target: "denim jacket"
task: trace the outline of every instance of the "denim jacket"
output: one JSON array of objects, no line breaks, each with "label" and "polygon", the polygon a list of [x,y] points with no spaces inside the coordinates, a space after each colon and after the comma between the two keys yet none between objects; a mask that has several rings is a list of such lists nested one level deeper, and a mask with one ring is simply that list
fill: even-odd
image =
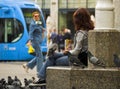
[{"label": "denim jacket", "polygon": [[69,51],[71,52],[70,53],[73,55],[79,56],[77,55],[81,52],[84,52],[88,50],[88,31],[82,30],[78,30],[80,31],[77,31],[74,37],[74,49]]},{"label": "denim jacket", "polygon": [[42,33],[45,29],[39,24],[37,24],[33,19],[30,25],[29,34],[29,40],[33,40],[38,41],[41,43],[42,41]]}]

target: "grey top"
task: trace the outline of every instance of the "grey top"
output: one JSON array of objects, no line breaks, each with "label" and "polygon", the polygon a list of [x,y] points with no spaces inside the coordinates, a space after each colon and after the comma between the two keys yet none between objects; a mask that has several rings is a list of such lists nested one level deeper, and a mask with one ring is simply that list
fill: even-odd
[{"label": "grey top", "polygon": [[79,56],[77,55],[81,52],[87,51],[88,49],[88,31],[84,30],[80,30],[76,32],[74,38],[74,49],[69,51],[71,52],[70,53],[73,55]]}]

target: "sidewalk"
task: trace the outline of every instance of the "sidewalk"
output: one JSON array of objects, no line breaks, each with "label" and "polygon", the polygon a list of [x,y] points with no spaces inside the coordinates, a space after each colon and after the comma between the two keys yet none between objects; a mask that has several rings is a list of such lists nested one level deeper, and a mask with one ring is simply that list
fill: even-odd
[{"label": "sidewalk", "polygon": [[23,87],[24,85],[24,78],[31,79],[33,77],[35,77],[37,81],[36,68],[32,69],[34,70],[29,70],[29,73],[26,73],[22,66],[22,64],[26,63],[24,62],[0,62],[0,79],[2,78],[6,78],[5,79],[7,82],[7,77],[10,76],[14,79],[15,75],[16,76],[21,80],[22,84]]}]

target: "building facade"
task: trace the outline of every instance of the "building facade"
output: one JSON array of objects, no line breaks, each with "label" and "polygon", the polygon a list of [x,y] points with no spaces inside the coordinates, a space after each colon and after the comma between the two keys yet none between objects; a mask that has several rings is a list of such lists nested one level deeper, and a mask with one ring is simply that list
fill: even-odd
[{"label": "building facade", "polygon": [[[61,30],[63,28],[68,28],[72,31],[71,32],[75,31],[73,30],[74,28],[72,18],[72,16],[74,12],[77,8],[83,8],[81,7],[85,8],[88,8],[89,12],[90,10],[91,15],[94,15],[95,17],[95,10],[96,0],[58,0],[58,18],[57,22],[58,20],[58,26],[57,26],[58,28],[56,29]],[[45,18],[46,19],[48,18],[46,17],[50,15],[51,1],[52,0],[32,0],[35,2],[42,8]]]}]

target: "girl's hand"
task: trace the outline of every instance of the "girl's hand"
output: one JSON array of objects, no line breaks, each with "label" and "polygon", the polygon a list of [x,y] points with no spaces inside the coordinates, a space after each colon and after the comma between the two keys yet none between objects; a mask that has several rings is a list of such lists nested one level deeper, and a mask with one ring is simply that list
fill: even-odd
[{"label": "girl's hand", "polygon": [[32,44],[30,40],[29,40],[26,45],[29,46]]},{"label": "girl's hand", "polygon": [[65,50],[62,52],[66,55],[69,51],[68,50]]}]

